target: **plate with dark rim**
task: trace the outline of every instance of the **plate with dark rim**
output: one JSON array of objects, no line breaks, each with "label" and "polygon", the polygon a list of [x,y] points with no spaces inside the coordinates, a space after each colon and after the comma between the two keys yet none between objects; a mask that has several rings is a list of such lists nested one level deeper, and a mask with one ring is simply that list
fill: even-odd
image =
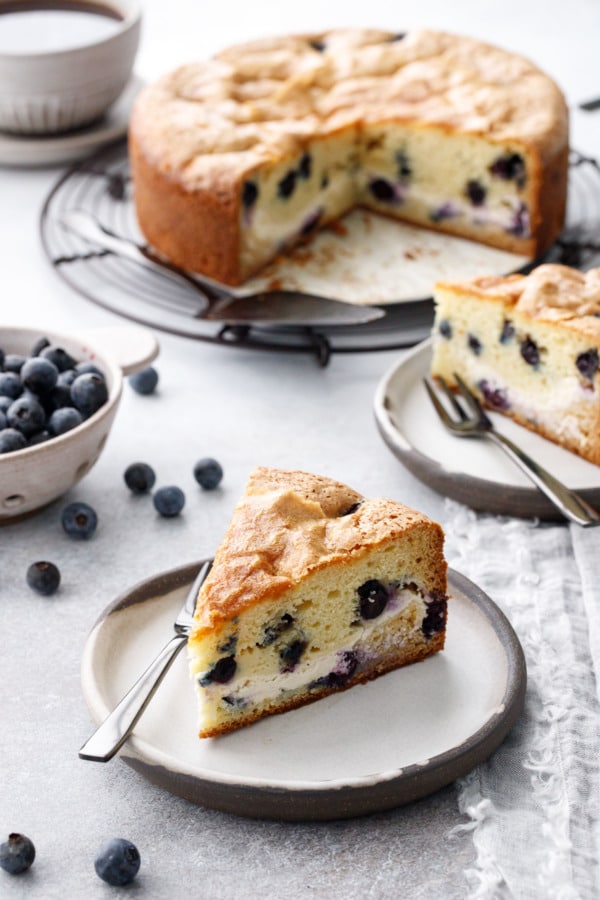
[{"label": "plate with dark rim", "polygon": [[[506,617],[485,593],[459,573],[449,570],[450,597],[446,649],[435,656],[283,715],[272,716],[223,737],[200,740],[196,733],[196,701],[184,654],[179,655],[119,756],[151,783],[200,805],[243,816],[294,821],[309,821],[345,818],[391,809],[431,794],[472,770],[498,748],[522,712],[526,683],[526,668],[521,644]],[[172,622],[197,571],[198,563],[172,570],[142,582],[114,601],[102,614],[87,639],[82,660],[82,687],[93,721],[101,722],[172,634]]]},{"label": "plate with dark rim", "polygon": [[[488,441],[460,439],[447,432],[439,420],[425,391],[423,380],[429,373],[431,358],[431,338],[403,356],[382,378],[375,393],[374,408],[376,422],[383,440],[408,470],[431,488],[478,511],[525,518],[539,518],[545,520],[561,520],[562,516],[552,504],[502,452]],[[572,489],[577,491],[596,508],[600,508],[600,468],[586,461],[497,413],[489,413],[495,426],[535,460]]]}]

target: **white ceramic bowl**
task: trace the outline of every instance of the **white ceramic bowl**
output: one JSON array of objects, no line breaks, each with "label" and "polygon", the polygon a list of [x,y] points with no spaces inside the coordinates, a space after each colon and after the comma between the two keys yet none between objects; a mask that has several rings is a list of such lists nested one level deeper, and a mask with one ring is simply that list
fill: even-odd
[{"label": "white ceramic bowl", "polygon": [[[108,36],[93,39],[89,42],[54,50],[27,52],[16,42],[9,51],[3,44],[0,50],[0,130],[21,134],[53,134],[67,131],[90,123],[100,117],[120,95],[130,79],[139,42],[142,12],[140,0],[103,0],[103,6],[113,11],[119,20]],[[2,6],[11,13],[20,6],[30,13],[34,5],[26,0],[0,0],[0,28],[2,23]]]},{"label": "white ceramic bowl", "polygon": [[59,497],[81,479],[94,465],[105,446],[118,406],[122,391],[123,377],[148,365],[158,354],[158,344],[150,331],[135,327],[98,329],[85,335],[58,334],[45,328],[37,329],[0,327],[0,345],[5,351],[28,355],[36,340],[44,334],[52,344],[60,345],[78,361],[89,360],[95,362],[105,375],[108,388],[108,400],[99,410],[77,427],[62,435],[35,446],[6,454],[0,454],[0,523],[42,507]]}]

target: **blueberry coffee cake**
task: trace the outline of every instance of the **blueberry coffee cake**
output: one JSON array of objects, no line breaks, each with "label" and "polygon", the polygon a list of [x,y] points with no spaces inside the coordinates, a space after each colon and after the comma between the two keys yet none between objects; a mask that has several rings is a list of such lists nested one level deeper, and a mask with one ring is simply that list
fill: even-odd
[{"label": "blueberry coffee cake", "polygon": [[310,238],[315,231],[358,205],[413,223],[533,257],[547,249],[559,233],[564,219],[568,161],[568,115],[564,97],[554,82],[528,60],[474,39],[427,30],[396,34],[375,30],[341,29],[318,34],[267,38],[227,49],[210,60],[182,66],[143,91],[135,107],[130,128],[130,152],[138,221],[148,241],[174,263],[230,284],[239,284],[284,250]]},{"label": "blueberry coffee cake", "polygon": [[451,385],[455,384],[454,373],[458,373],[479,395],[487,407],[505,415],[595,464],[600,464],[600,268],[584,273],[563,265],[548,264],[537,267],[528,276],[485,277],[466,282],[436,284],[432,375],[441,376]]},{"label": "blueberry coffee cake", "polygon": [[389,499],[369,499],[331,479],[297,471],[258,468],[253,471],[198,598],[194,628],[189,639],[189,659],[200,705],[200,737],[218,736],[267,716],[298,707],[423,659],[444,648],[447,606],[442,528],[422,514]]}]

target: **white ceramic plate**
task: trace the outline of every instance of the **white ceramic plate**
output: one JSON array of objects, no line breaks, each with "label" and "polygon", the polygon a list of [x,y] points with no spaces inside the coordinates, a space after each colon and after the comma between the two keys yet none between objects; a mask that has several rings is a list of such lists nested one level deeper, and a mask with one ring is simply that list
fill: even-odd
[{"label": "white ceramic plate", "polygon": [[[376,421],[384,441],[410,471],[435,490],[475,509],[499,514],[557,520],[561,516],[551,503],[504,454],[501,450],[485,440],[465,440],[453,436],[445,430],[432,407],[423,385],[423,378],[429,374],[431,358],[431,340],[427,340],[412,350],[383,377],[376,391],[374,405]],[[545,468],[595,506],[600,507],[600,468],[582,459],[497,413],[489,413],[496,427]]]},{"label": "white ceramic plate", "polygon": [[76,161],[89,155],[95,150],[124,136],[127,131],[132,105],[143,83],[138,77],[133,76],[117,101],[99,121],[75,131],[53,136],[12,135],[5,132],[0,132],[0,165],[24,167],[32,167],[61,164]]},{"label": "white ceramic plate", "polygon": [[[457,572],[449,572],[450,594],[446,650],[434,657],[294,711],[266,719],[221,738],[200,740],[196,735],[196,702],[183,653],[175,662],[121,753],[124,760],[155,784],[194,802],[244,816],[305,820],[341,818],[388,809],[431,793],[466,773],[492,753],[508,733],[522,709],[526,680],[523,651],[508,621],[487,596]],[[169,572],[142,583],[108,607],[94,627],[86,643],[82,665],[82,681],[85,698],[95,723],[105,718],[172,633],[172,622],[198,569],[198,564]]]}]

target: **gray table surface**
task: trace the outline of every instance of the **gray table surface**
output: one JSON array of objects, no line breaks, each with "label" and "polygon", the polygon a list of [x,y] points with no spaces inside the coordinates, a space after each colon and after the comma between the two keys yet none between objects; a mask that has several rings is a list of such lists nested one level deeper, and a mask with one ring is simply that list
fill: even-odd
[{"label": "gray table surface", "polygon": [[[135,841],[142,856],[142,870],[131,889],[135,896],[224,898],[298,896],[321,898],[465,898],[468,892],[465,874],[475,855],[469,833],[449,834],[465,820],[458,811],[455,785],[404,808],[355,820],[313,824],[289,824],[236,817],[199,807],[154,787],[117,759],[105,765],[79,761],[77,751],[92,729],[80,686],[80,655],[91,626],[108,603],[138,580],[213,553],[251,469],[255,464],[299,468],[338,478],[369,496],[387,495],[421,509],[444,524],[444,500],[406,473],[379,438],[372,414],[373,393],[381,377],[400,356],[396,351],[338,356],[323,370],[309,357],[226,349],[158,333],[160,385],[155,396],[139,397],[127,384],[110,438],[99,463],[69,495],[33,517],[0,528],[0,695],[2,714],[0,737],[0,834],[21,830],[34,840],[38,854],[32,871],[17,880],[0,873],[0,896],[10,898],[101,898],[113,893],[93,872],[93,854],[104,838],[121,835]],[[366,12],[357,2],[332,2],[325,11],[316,1],[278,10],[277,28],[272,23],[273,4],[266,4],[249,17],[245,4],[224,1],[209,14],[181,1],[147,0],[140,72],[150,78],[182,61],[213,52],[226,43],[270,31],[310,29],[324,25],[373,22],[395,28],[424,24],[482,36],[535,58],[562,83],[572,104],[600,92],[596,38],[600,23],[599,5],[579,0],[570,4],[507,1],[496,8],[473,0],[455,6],[429,0],[402,15],[375,1]],[[119,324],[119,319],[77,296],[56,278],[44,257],[38,235],[39,208],[61,169],[9,169],[0,170],[1,319],[4,323],[69,329]],[[178,483],[188,496],[185,512],[175,520],[160,519],[145,499],[131,498],[122,480],[125,467],[140,458],[156,468],[159,484]],[[92,503],[99,515],[98,532],[90,542],[73,543],[60,531],[59,516],[63,503],[76,498]],[[64,576],[59,594],[49,599],[36,596],[24,584],[28,563],[41,558],[54,559]],[[205,454],[219,458],[226,472],[221,489],[203,493],[191,475],[194,462]],[[575,138],[580,149],[600,152],[600,118],[574,113]]]}]

